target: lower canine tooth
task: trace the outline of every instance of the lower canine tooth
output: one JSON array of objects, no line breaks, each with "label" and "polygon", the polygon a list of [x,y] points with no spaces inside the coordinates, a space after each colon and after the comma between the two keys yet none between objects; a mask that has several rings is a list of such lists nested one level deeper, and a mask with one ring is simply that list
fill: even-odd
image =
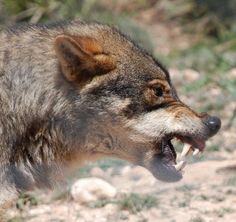
[{"label": "lower canine tooth", "polygon": [[174,166],[177,171],[179,171],[183,169],[186,165],[186,162],[185,161],[181,161],[175,165]]},{"label": "lower canine tooth", "polygon": [[191,145],[189,144],[184,144],[183,151],[182,149],[181,157],[185,157],[189,152],[191,148]]},{"label": "lower canine tooth", "polygon": [[199,149],[195,149],[193,153],[193,156],[195,156],[201,151]]}]

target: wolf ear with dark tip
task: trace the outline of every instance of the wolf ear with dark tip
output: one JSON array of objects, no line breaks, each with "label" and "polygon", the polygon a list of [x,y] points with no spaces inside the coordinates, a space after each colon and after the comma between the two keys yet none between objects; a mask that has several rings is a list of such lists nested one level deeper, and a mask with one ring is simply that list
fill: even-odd
[{"label": "wolf ear with dark tip", "polygon": [[100,44],[94,39],[89,37],[85,37],[64,35],[58,35],[55,40],[55,46],[56,54],[58,58],[63,73],[66,78],[69,82],[73,82],[81,86],[83,86],[88,83],[96,76],[106,74],[114,69],[115,69],[115,63],[112,57],[104,52]]}]

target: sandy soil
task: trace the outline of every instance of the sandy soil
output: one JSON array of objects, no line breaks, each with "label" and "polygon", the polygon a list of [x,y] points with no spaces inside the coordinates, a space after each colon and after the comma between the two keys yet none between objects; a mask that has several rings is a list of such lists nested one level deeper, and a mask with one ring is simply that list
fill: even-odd
[{"label": "sandy soil", "polygon": [[187,166],[185,172],[183,180],[180,182],[172,184],[163,183],[155,180],[149,172],[141,167],[129,166],[122,167],[118,173],[111,169],[104,171],[97,169],[93,170],[92,176],[99,176],[109,182],[117,188],[119,195],[115,198],[120,199],[119,194],[138,193],[140,196],[149,194],[157,199],[157,203],[149,209],[143,210],[139,212],[135,212],[135,205],[138,203],[134,203],[134,209],[121,209],[120,205],[116,203],[108,203],[101,207],[92,205],[84,206],[72,201],[69,195],[60,200],[52,201],[50,194],[41,193],[37,194],[40,201],[38,206],[25,207],[23,211],[16,210],[12,210],[10,214],[14,221],[44,222],[54,221],[87,222],[113,222],[124,221],[137,222],[170,221],[183,222],[218,221],[227,220],[228,222],[235,221],[236,215],[236,178],[235,174],[236,164],[236,152],[231,160],[217,161],[207,161],[195,163]]}]

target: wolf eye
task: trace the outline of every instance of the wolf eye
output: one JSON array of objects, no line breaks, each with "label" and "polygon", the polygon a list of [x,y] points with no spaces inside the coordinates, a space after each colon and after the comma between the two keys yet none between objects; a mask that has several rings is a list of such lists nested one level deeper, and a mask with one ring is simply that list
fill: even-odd
[{"label": "wolf eye", "polygon": [[161,87],[158,87],[154,89],[154,92],[157,97],[159,97],[163,96],[163,91]]}]

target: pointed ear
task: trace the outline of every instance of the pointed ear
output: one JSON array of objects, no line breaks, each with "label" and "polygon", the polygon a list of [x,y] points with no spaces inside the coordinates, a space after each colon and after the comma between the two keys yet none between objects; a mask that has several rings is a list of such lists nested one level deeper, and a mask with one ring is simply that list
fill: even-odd
[{"label": "pointed ear", "polygon": [[55,40],[55,48],[57,57],[58,57],[61,68],[64,75],[68,81],[76,83],[82,86],[91,81],[93,77],[105,74],[116,68],[115,67],[115,63],[113,59],[110,55],[104,53],[102,48],[100,44],[96,40],[89,37],[83,37],[64,35],[58,35]]}]

